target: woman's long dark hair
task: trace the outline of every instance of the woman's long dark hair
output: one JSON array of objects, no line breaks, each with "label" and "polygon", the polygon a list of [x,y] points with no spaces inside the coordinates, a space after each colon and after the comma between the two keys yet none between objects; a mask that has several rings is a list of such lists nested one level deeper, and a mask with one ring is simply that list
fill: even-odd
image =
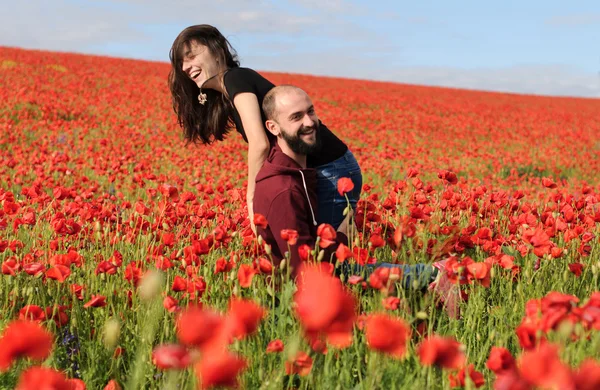
[{"label": "woman's long dark hair", "polygon": [[228,41],[215,27],[204,24],[187,27],[179,34],[172,45],[170,52],[171,69],[168,78],[169,86],[172,96],[173,109],[177,115],[178,123],[183,128],[184,137],[188,142],[209,144],[216,140],[223,140],[228,131],[233,127],[232,114],[234,108],[228,98],[219,92],[211,89],[205,89],[201,91],[207,95],[207,102],[202,106],[198,100],[200,89],[188,76],[182,69],[184,51],[192,41],[207,47],[214,56],[229,69],[240,66],[237,54]]}]

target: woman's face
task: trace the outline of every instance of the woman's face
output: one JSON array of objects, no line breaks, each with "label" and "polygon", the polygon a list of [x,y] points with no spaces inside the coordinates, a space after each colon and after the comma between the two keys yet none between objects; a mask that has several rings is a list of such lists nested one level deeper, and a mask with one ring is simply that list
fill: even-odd
[{"label": "woman's face", "polygon": [[203,83],[207,80],[221,72],[223,67],[206,46],[199,44],[192,40],[184,49],[182,69],[188,76],[198,87],[202,87]]}]

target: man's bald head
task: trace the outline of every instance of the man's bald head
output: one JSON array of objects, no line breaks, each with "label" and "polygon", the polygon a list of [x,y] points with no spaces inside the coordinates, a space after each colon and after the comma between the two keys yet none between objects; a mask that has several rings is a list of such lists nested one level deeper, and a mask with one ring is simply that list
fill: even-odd
[{"label": "man's bald head", "polygon": [[262,108],[267,120],[272,120],[276,121],[278,105],[278,100],[285,95],[292,93],[302,94],[307,96],[306,92],[300,88],[293,85],[281,85],[273,88],[266,94],[263,100]]},{"label": "man's bald head", "polygon": [[310,98],[306,92],[296,86],[288,85],[283,85],[274,88],[269,91],[263,100],[263,111],[267,119],[265,123],[266,129],[278,139],[278,143],[286,154],[307,155],[319,151],[320,145],[319,127],[320,122]]}]

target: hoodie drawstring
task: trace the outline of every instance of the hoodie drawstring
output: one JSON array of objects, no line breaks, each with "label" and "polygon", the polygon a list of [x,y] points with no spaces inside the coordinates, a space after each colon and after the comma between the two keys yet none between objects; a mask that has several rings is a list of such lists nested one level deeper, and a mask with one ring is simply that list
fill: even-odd
[{"label": "hoodie drawstring", "polygon": [[309,195],[307,189],[303,172],[300,169],[299,171],[302,177],[303,184],[307,198],[310,209],[312,215],[313,221],[314,226],[317,226],[317,222],[315,217],[313,209],[311,204]]}]

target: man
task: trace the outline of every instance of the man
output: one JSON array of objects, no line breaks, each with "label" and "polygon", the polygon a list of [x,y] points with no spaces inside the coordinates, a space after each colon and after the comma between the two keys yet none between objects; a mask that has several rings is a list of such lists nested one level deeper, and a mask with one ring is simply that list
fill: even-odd
[{"label": "man", "polygon": [[[263,110],[267,118],[266,125],[267,130],[277,137],[277,141],[256,178],[256,185],[253,208],[255,213],[264,215],[269,225],[265,228],[257,227],[258,232],[271,247],[273,257],[277,260],[283,259],[285,252],[290,252],[290,266],[295,270],[301,261],[298,249],[301,245],[306,244],[313,248],[317,237],[317,201],[316,192],[317,178],[315,169],[307,168],[307,155],[320,149],[319,121],[311,100],[305,92],[296,87],[287,85],[273,88],[265,97],[263,103]],[[325,249],[324,258],[328,260],[340,242],[347,244],[350,213],[337,229],[337,241]],[[280,235],[283,229],[292,229],[298,233],[297,244],[289,246],[287,240]]]},{"label": "man", "polygon": [[[275,136],[277,140],[263,166],[257,174],[253,208],[255,213],[263,215],[267,221],[266,227],[257,226],[257,232],[271,248],[271,254],[277,263],[284,258],[286,251],[290,253],[290,265],[293,276],[302,260],[298,249],[304,244],[314,249],[318,234],[317,220],[316,171],[307,167],[307,155],[320,149],[319,120],[309,96],[300,88],[289,85],[274,87],[265,97],[262,108],[267,119],[265,123],[266,129]],[[397,268],[402,269],[404,288],[411,288],[415,282],[420,289],[426,287],[434,281],[442,265],[435,267],[423,264],[403,265],[384,263],[363,267],[344,263],[339,271],[347,275],[354,274],[366,274],[374,271],[376,267]],[[324,251],[323,260],[330,260],[339,243],[348,244],[348,236],[352,229],[349,212],[337,230],[336,239]],[[437,282],[450,315],[456,317],[456,295],[446,279]],[[291,245],[284,231],[289,229],[296,231],[298,235],[295,245]],[[440,277],[446,272],[439,272]],[[329,236],[333,236],[330,230]]]}]

